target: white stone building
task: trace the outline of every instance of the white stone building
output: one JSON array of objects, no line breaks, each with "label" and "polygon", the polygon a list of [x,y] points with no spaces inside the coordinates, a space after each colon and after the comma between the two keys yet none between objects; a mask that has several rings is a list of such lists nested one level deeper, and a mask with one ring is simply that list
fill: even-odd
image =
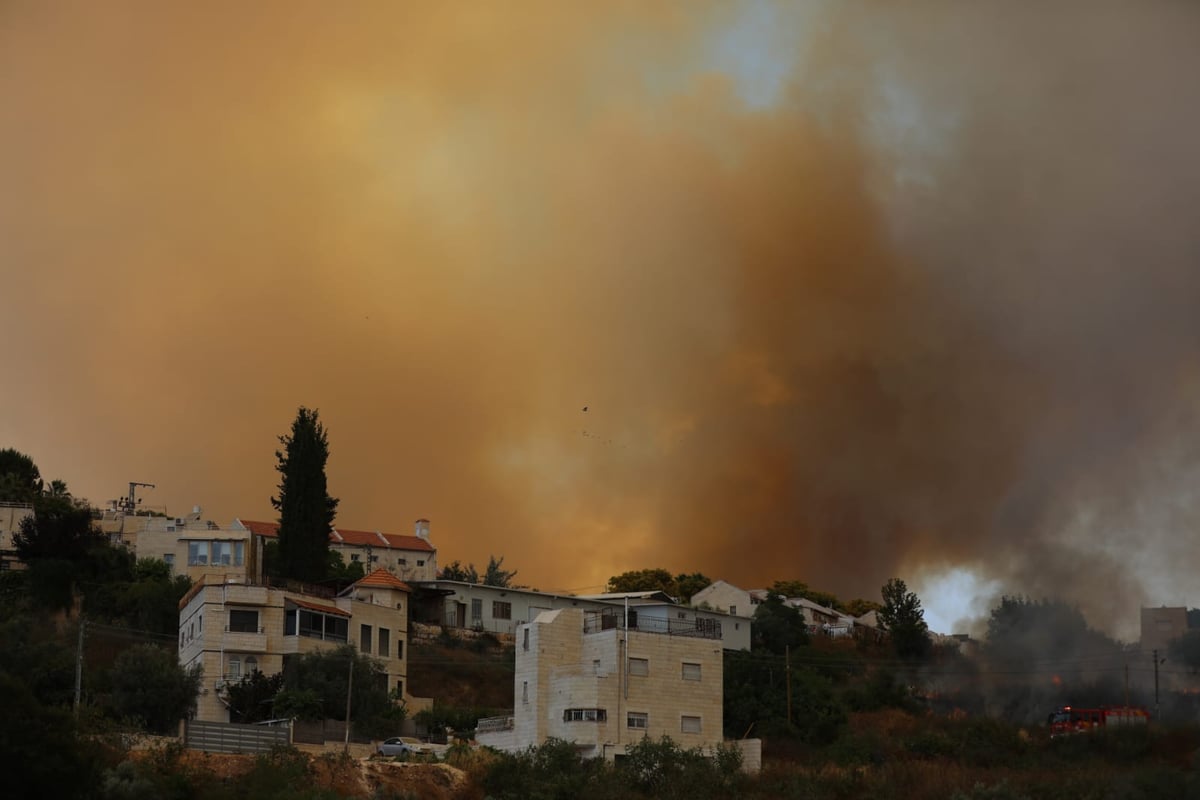
[{"label": "white stone building", "polygon": [[615,607],[600,611],[566,609],[544,612],[517,630],[513,715],[480,721],[476,734],[478,742],[512,752],[543,743],[551,737],[573,742],[584,756],[612,758],[622,755],[626,746],[648,736],[655,739],[666,735],[685,748],[714,748],[723,740],[723,653],[719,630],[708,628],[672,631],[668,625],[657,631],[640,619],[638,628],[626,627],[624,611]]}]

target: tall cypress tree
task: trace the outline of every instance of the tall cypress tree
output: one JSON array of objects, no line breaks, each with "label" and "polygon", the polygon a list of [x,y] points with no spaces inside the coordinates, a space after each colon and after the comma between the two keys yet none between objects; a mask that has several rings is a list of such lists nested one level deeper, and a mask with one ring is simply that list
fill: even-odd
[{"label": "tall cypress tree", "polygon": [[293,423],[290,434],[278,437],[284,449],[276,452],[277,470],[281,475],[278,496],[271,499],[274,507],[280,514],[278,572],[281,577],[316,583],[325,578],[329,567],[329,537],[339,500],[328,495],[325,468],[329,453],[327,434],[319,419],[319,412],[301,406]]}]

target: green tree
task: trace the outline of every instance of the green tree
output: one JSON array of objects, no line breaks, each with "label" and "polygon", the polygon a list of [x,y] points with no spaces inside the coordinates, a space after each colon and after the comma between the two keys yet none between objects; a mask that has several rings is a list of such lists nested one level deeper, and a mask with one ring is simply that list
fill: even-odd
[{"label": "green tree", "polygon": [[85,563],[91,552],[107,546],[107,541],[92,523],[90,511],[86,508],[68,503],[53,503],[40,508],[35,515],[23,518],[13,539],[13,545],[19,558],[27,564],[31,573],[29,585],[33,599],[41,607],[58,610],[65,610],[71,608],[77,583],[86,573]]},{"label": "green tree", "polygon": [[278,570],[280,577],[318,583],[326,578],[329,567],[329,537],[339,500],[329,495],[325,470],[329,452],[327,432],[319,419],[319,411],[300,407],[289,434],[279,437],[284,450],[276,451],[277,469],[281,476],[278,496],[271,499],[274,508],[280,513]]},{"label": "green tree", "polygon": [[441,571],[439,577],[443,580],[455,581],[473,583],[479,583],[479,578],[478,573],[473,564],[463,567],[460,561],[456,560],[444,566]]},{"label": "green tree", "polygon": [[386,673],[380,661],[360,653],[350,644],[335,649],[301,655],[290,661],[284,671],[283,690],[275,703],[275,714],[289,717],[292,713],[281,713],[281,707],[286,710],[300,709],[298,716],[310,715],[318,711],[321,718],[341,719],[345,716],[347,691],[350,679],[350,665],[353,660],[353,685],[351,693],[351,719],[361,732],[375,731],[377,720],[392,718],[395,697],[389,692]]},{"label": "green tree", "polygon": [[39,470],[31,457],[11,448],[0,449],[0,502],[31,502],[42,493],[44,486]]},{"label": "green tree", "polygon": [[909,591],[905,582],[898,578],[891,578],[882,588],[883,607],[878,611],[877,617],[881,628],[889,633],[897,655],[904,658],[921,658],[929,652],[931,643],[920,600],[914,592]]},{"label": "green tree", "polygon": [[785,598],[800,597],[807,597],[809,590],[808,585],[804,582],[797,580],[783,580],[781,581],[776,581],[771,585],[771,590]]},{"label": "green tree", "polygon": [[482,585],[498,587],[511,587],[511,581],[517,574],[516,570],[509,571],[502,569],[504,558],[503,556],[498,559],[494,556],[489,556],[489,562],[483,577]]},{"label": "green tree", "polygon": [[32,800],[93,796],[90,791],[99,781],[101,765],[95,755],[78,736],[69,710],[45,706],[17,676],[0,670],[0,694],[4,699],[4,712],[0,714],[0,766],[3,766],[6,796],[28,798]]},{"label": "green tree", "polygon": [[882,609],[882,605],[878,602],[861,598],[857,598],[844,604],[842,610],[846,613],[854,617],[859,617],[871,611],[878,611]]},{"label": "green tree", "polygon": [[610,593],[623,593],[658,590],[674,596],[677,591],[677,587],[670,572],[661,568],[654,568],[626,572],[610,578],[605,590]]},{"label": "green tree", "polygon": [[345,586],[355,582],[365,577],[366,573],[362,562],[358,561],[345,562],[343,554],[330,548],[329,553],[328,575],[330,580],[341,586]]},{"label": "green tree", "polygon": [[230,718],[232,722],[249,723],[259,722],[274,718],[273,705],[283,685],[283,673],[268,676],[255,669],[235,683],[227,684],[223,689],[230,711]]},{"label": "green tree", "polygon": [[702,573],[697,572],[689,574],[682,573],[675,576],[677,592],[676,596],[681,604],[689,604],[694,595],[710,585],[713,581]]},{"label": "green tree", "polygon": [[198,666],[186,670],[178,661],[173,650],[149,644],[131,647],[116,658],[112,674],[112,704],[117,713],[128,717],[141,719],[151,732],[165,734],[175,731],[179,721],[193,713],[201,685],[202,669]]},{"label": "green tree", "polygon": [[809,640],[807,625],[800,610],[783,602],[785,597],[770,591],[767,597],[755,610],[752,629],[754,650],[783,655],[788,648],[795,648],[807,644]]},{"label": "green tree", "polygon": [[668,570],[661,568],[653,568],[629,571],[610,578],[605,591],[612,593],[627,593],[647,591],[661,591],[686,604],[692,596],[713,582],[701,573],[681,574],[673,576]]},{"label": "green tree", "polygon": [[[781,736],[795,738],[815,744],[827,743],[835,738],[838,729],[846,719],[846,713],[830,679],[812,670],[793,665],[790,674],[782,657],[761,652],[727,651],[724,657],[724,733],[727,738],[736,739],[749,735],[766,737]],[[788,678],[791,682],[791,724],[788,723]]]}]

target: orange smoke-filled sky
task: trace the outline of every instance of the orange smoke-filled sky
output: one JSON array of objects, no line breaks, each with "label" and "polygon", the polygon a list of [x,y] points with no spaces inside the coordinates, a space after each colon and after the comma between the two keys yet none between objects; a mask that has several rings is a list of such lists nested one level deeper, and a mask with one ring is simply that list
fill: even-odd
[{"label": "orange smoke-filled sky", "polygon": [[180,513],[199,503],[214,520],[271,518],[275,449],[300,404],[318,408],[331,436],[329,478],[342,526],[406,533],[415,517],[430,516],[441,563],[503,555],[521,582],[542,588],[596,590],[614,573],[657,565],[754,586],[793,576],[846,597],[871,596],[894,574],[922,587],[957,567],[1004,591],[1068,597],[1097,625],[1129,635],[1139,603],[1193,603],[1200,285],[1200,159],[1196,159],[1200,10],[1188,3],[1062,4],[1052,9],[911,4],[899,10],[867,3],[528,3],[5,3],[0,14],[0,314],[0,438],[95,502],[120,495],[129,480],[155,482],[145,501]]}]

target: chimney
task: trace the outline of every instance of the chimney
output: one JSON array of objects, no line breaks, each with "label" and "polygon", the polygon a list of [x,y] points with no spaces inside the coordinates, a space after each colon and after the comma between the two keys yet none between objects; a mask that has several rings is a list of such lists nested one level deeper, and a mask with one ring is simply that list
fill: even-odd
[{"label": "chimney", "polygon": [[429,541],[430,533],[430,520],[422,518],[415,521],[415,535],[419,538],[427,542]]}]

